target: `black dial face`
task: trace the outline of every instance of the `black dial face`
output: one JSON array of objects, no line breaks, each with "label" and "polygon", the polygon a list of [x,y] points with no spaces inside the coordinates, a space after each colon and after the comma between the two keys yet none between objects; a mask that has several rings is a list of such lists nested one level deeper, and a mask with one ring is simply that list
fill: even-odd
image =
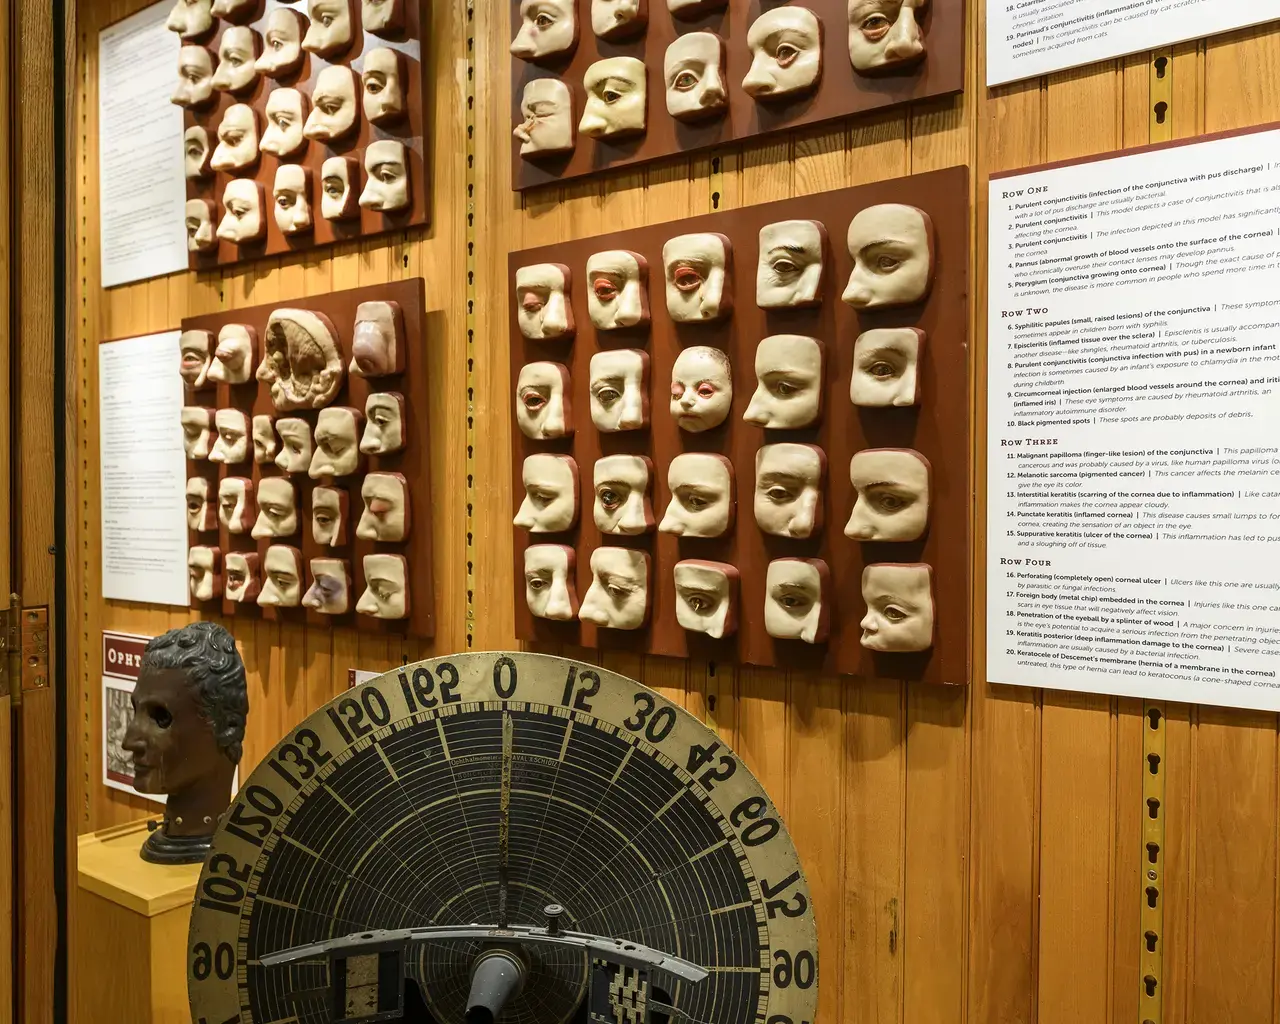
[{"label": "black dial face", "polygon": [[[330,1024],[329,965],[323,958],[265,967],[259,960],[269,954],[366,930],[462,925],[543,926],[546,905],[562,905],[561,928],[641,944],[706,968],[702,982],[652,979],[656,995],[694,1021],[712,1024],[812,1024],[817,1002],[817,938],[809,892],[794,847],[769,796],[723,741],[690,715],[644,686],[595,666],[536,654],[461,654],[397,669],[327,704],[286,737],[248,779],[221,823],[197,888],[188,949],[190,1002],[196,1024]],[[500,1018],[512,1024],[560,1024],[573,1018],[587,992],[589,966],[585,953],[540,946],[526,951],[528,979]],[[439,1024],[463,1024],[471,968],[482,947],[468,940],[410,944],[405,969]]]}]

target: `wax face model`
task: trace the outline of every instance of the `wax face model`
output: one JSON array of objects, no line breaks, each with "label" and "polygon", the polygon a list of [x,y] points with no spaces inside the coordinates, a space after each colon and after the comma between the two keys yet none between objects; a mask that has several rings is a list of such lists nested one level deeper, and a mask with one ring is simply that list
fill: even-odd
[{"label": "wax face model", "polygon": [[700,16],[710,11],[724,8],[727,4],[727,0],[667,0],[666,6],[673,17],[684,19],[688,19]]},{"label": "wax face model", "polygon": [[188,561],[189,589],[191,598],[196,601],[210,601],[222,596],[221,553],[218,547],[194,546],[189,550]]},{"label": "wax face model", "polygon": [[307,138],[323,142],[330,142],[344,137],[356,127],[357,121],[356,97],[358,88],[356,71],[343,65],[333,64],[324,68],[317,77],[312,96],[312,108],[302,132]]},{"label": "wax face model", "polygon": [[759,258],[757,272],[756,301],[759,308],[770,309],[812,306],[821,303],[824,272],[825,228],[819,221],[793,220],[766,225],[759,232]]},{"label": "wax face model", "polygon": [[265,235],[266,225],[263,213],[263,190],[253,179],[237,178],[229,181],[224,189],[223,202],[225,212],[217,231],[218,238],[237,244],[248,244],[262,239]]},{"label": "wax face model", "polygon": [[752,64],[742,83],[743,90],[759,101],[790,98],[808,93],[816,88],[822,72],[822,34],[820,21],[812,11],[802,7],[785,6],[767,11],[754,21],[748,30],[747,41],[752,54]]},{"label": "wax face model", "polygon": [[357,307],[353,338],[352,374],[368,378],[389,375],[403,372],[405,356],[403,316],[398,303],[379,301],[363,302]]},{"label": "wax face model", "polygon": [[534,533],[555,533],[571,529],[577,523],[579,504],[579,477],[577,463],[571,456],[539,453],[525,457],[522,468],[522,480],[525,496],[514,519],[514,525]]},{"label": "wax face model", "polygon": [[282,471],[288,473],[299,473],[308,471],[313,455],[313,444],[309,425],[303,418],[285,417],[276,421],[275,428],[281,439],[280,450],[274,460],[277,467]]},{"label": "wax face model", "polygon": [[309,0],[308,5],[309,26],[301,44],[303,49],[323,57],[329,58],[344,52],[351,46],[353,39],[353,23],[352,0]]},{"label": "wax face model", "polygon": [[188,127],[184,133],[184,167],[185,177],[190,180],[204,178],[209,174],[211,152],[208,133],[201,125]]},{"label": "wax face model", "polygon": [[202,107],[211,101],[214,95],[214,78],[213,56],[205,47],[194,45],[183,45],[180,50],[178,83],[171,97],[171,103],[190,109]]},{"label": "wax face model", "polygon": [[376,48],[364,56],[363,80],[363,107],[366,118],[372,123],[380,125],[392,123],[402,118],[405,112],[405,77],[404,60],[398,52],[387,48]]},{"label": "wax face model", "polygon": [[538,544],[527,547],[524,554],[524,575],[527,606],[533,617],[555,621],[572,621],[577,617],[579,606],[575,583],[575,553],[572,547],[552,544]]},{"label": "wax face model", "polygon": [[269,385],[273,403],[278,410],[283,411],[322,407],[332,401],[343,381],[344,371],[336,341],[336,331],[331,321],[323,314],[301,309],[285,309],[274,310],[267,322],[264,357],[256,373],[256,379]]},{"label": "wax face model", "polygon": [[285,545],[273,545],[268,548],[263,564],[264,578],[257,602],[260,606],[290,608],[298,607],[301,603],[303,574],[301,553],[298,549]]},{"label": "wax face model", "polygon": [[667,48],[664,59],[665,96],[668,113],[678,120],[694,121],[719,115],[727,109],[728,97],[725,79],[725,50],[723,40],[711,32],[695,32],[679,36]]},{"label": "wax face model", "polygon": [[261,150],[283,159],[291,158],[300,152],[308,142],[302,132],[307,116],[307,101],[303,93],[294,88],[276,88],[269,94],[265,107],[267,124],[260,143]]},{"label": "wax face model", "polygon": [[754,509],[757,524],[764,534],[807,539],[822,525],[822,487],[825,468],[825,457],[821,449],[811,445],[783,443],[763,446],[757,451]]},{"label": "wax face model", "polygon": [[692,559],[678,562],[673,570],[676,599],[676,618],[681,627],[692,632],[703,633],[717,639],[733,634],[737,628],[737,599],[739,576],[737,568],[725,563]]},{"label": "wax face model", "polygon": [[593,424],[604,434],[644,428],[649,422],[649,358],[647,353],[636,349],[601,351],[592,356],[590,363],[590,405]]},{"label": "wax face model", "polygon": [[183,331],[179,338],[180,358],[180,372],[183,379],[191,388],[198,389],[205,386],[210,368],[213,339],[211,332],[202,330]]},{"label": "wax face model", "polygon": [[590,319],[598,330],[614,330],[649,323],[648,286],[648,263],[642,255],[624,250],[613,250],[593,254],[587,259],[588,305]]},{"label": "wax face model", "polygon": [[859,336],[854,344],[854,363],[851,377],[850,396],[853,405],[863,407],[907,407],[919,404],[919,365],[925,348],[926,332],[912,328],[870,330]]},{"label": "wax face model", "polygon": [[176,0],[169,14],[166,24],[168,30],[178,33],[183,40],[198,38],[211,30],[214,24],[211,8],[212,0]]},{"label": "wax face model", "polygon": [[229,107],[224,114],[217,130],[218,143],[211,159],[212,169],[229,173],[241,171],[255,165],[259,158],[259,135],[257,117],[252,107],[241,102]]},{"label": "wax face model", "polygon": [[404,0],[362,0],[362,24],[366,32],[383,34],[400,32],[404,27]]},{"label": "wax face model", "polygon": [[248,458],[249,444],[248,440],[249,426],[247,414],[235,409],[218,409],[215,415],[217,438],[209,455],[210,462],[236,464],[243,462]]},{"label": "wax face model", "polygon": [[355,161],[345,157],[335,156],[326,159],[322,166],[321,214],[328,220],[338,221],[353,218],[358,212],[358,190],[352,187],[352,183],[358,181],[358,166]]},{"label": "wax face model", "polygon": [[862,593],[868,612],[861,622],[863,647],[876,652],[906,653],[923,651],[932,647],[935,615],[931,567],[924,564],[872,564],[863,569]]},{"label": "wax face model", "polygon": [[236,23],[246,20],[254,13],[258,5],[257,0],[213,0],[212,9],[212,15]]},{"label": "wax face model", "polygon": [[692,433],[699,433],[719,426],[729,415],[733,395],[730,364],[727,355],[721,350],[705,346],[694,346],[681,351],[673,366],[670,393],[670,412],[682,430]]},{"label": "wax face model", "polygon": [[314,437],[315,450],[309,469],[309,477],[317,480],[350,476],[360,468],[361,458],[359,443],[364,416],[359,409],[340,407],[328,407],[319,411]]},{"label": "wax face model", "polygon": [[565,436],[573,432],[572,411],[569,396],[569,376],[567,368],[561,364],[549,362],[536,362],[522,366],[517,383],[516,420],[523,434],[535,440],[551,439]]},{"label": "wax face model", "polygon": [[283,477],[266,477],[259,480],[257,490],[258,515],[251,533],[252,537],[256,539],[289,537],[297,533],[298,523],[296,492],[291,481]]},{"label": "wax face model", "polygon": [[258,72],[272,78],[281,78],[293,74],[301,65],[304,55],[300,45],[307,26],[306,17],[300,13],[281,6],[271,12],[266,23],[263,50],[255,65]]},{"label": "wax face model", "polygon": [[409,505],[410,501],[407,484],[404,477],[397,473],[370,473],[364,478],[361,493],[364,508],[355,535],[361,539],[397,543],[407,539],[410,527]]},{"label": "wax face model", "polygon": [[344,615],[350,610],[350,598],[351,585],[349,563],[342,559],[319,558],[309,561],[312,584],[302,599],[302,605],[323,615]]},{"label": "wax face model", "polygon": [[634,455],[612,455],[597,460],[594,466],[594,523],[603,534],[635,536],[652,531],[655,525],[649,495],[652,477],[652,464],[647,457]]},{"label": "wax face model", "polygon": [[401,555],[377,554],[364,556],[363,565],[366,588],[355,609],[358,613],[385,620],[397,620],[406,618],[409,614],[410,602],[407,560]]},{"label": "wax face model", "polygon": [[358,449],[365,454],[382,456],[396,453],[405,447],[405,414],[404,397],[400,393],[371,393],[366,401],[365,414],[366,424]]},{"label": "wax face model", "polygon": [[869,449],[854,454],[850,466],[850,478],[857,494],[850,518],[844,530],[845,536],[858,541],[914,541],[924,536],[929,521],[931,467],[926,458],[916,451],[899,449]]},{"label": "wax face model", "polygon": [[647,0],[591,0],[591,20],[593,32],[597,37],[610,41],[624,40],[643,33],[647,25]]},{"label": "wax face model", "polygon": [[267,414],[263,414],[252,417],[252,440],[255,462],[260,465],[273,463],[278,447],[273,417]]},{"label": "wax face model", "polygon": [[209,203],[202,199],[192,199],[185,202],[185,227],[187,235],[187,247],[189,252],[208,251],[216,247],[217,241],[213,224],[213,215]]},{"label": "wax face model", "polygon": [[387,139],[370,143],[366,148],[364,161],[368,179],[359,199],[361,207],[386,214],[408,210],[410,206],[410,182],[408,152],[403,142]]},{"label": "wax face model", "polygon": [[521,0],[519,13],[520,23],[517,33],[510,46],[510,52],[515,56],[526,61],[535,62],[567,55],[576,47],[578,30],[574,0]]},{"label": "wax face model", "polygon": [[895,71],[916,64],[925,54],[924,34],[919,20],[929,0],[848,0],[849,31],[848,46],[851,63],[855,70],[866,75]]},{"label": "wax face model", "polygon": [[778,639],[797,639],[810,644],[823,643],[828,635],[830,614],[828,597],[830,574],[824,561],[813,559],[786,558],[770,561],[766,574],[765,625],[768,635]]},{"label": "wax face model", "polygon": [[277,169],[273,189],[273,212],[276,225],[283,235],[290,236],[305,234],[313,228],[313,222],[310,195],[310,171],[298,164],[282,164]]},{"label": "wax face model", "polygon": [[184,434],[184,447],[185,457],[189,460],[206,460],[209,455],[215,413],[215,409],[187,406],[182,409],[181,422]]},{"label": "wax face model", "polygon": [[249,26],[229,26],[223,32],[219,43],[218,66],[212,80],[213,87],[219,91],[240,93],[252,88],[258,77],[256,63],[260,50],[260,38]]},{"label": "wax face model", "polygon": [[567,84],[558,78],[543,78],[530,81],[524,87],[521,103],[521,120],[512,133],[521,144],[520,155],[529,158],[572,151],[575,145],[576,128],[574,118],[572,93]]},{"label": "wax face model", "polygon": [[583,82],[587,95],[583,113],[578,128],[584,135],[597,140],[618,138],[643,132],[646,127],[647,100],[645,67],[642,61],[633,57],[613,57],[595,62],[586,69]]},{"label": "wax face model", "polygon": [[196,532],[204,532],[217,528],[217,518],[215,506],[210,500],[210,481],[201,477],[190,477],[187,482],[185,496],[186,504],[187,524],[189,529]]},{"label": "wax face model", "polygon": [[568,298],[571,288],[571,276],[568,266],[547,263],[517,268],[516,276],[517,321],[522,336],[532,340],[560,340],[572,337],[574,330],[573,310]]},{"label": "wax face model", "polygon": [[931,284],[934,243],[934,232],[931,220],[925,212],[914,207],[898,204],[883,204],[864,209],[855,216],[848,229],[848,250],[854,261],[854,267],[842,297],[843,301],[857,309],[891,308],[921,301],[927,296]]},{"label": "wax face model", "polygon": [[590,560],[592,582],[582,602],[578,619],[606,628],[633,630],[643,627],[648,614],[648,599],[650,571],[650,558],[647,552],[619,547],[600,547],[592,552]]},{"label": "wax face model", "polygon": [[208,378],[211,382],[225,384],[241,384],[250,381],[254,366],[254,355],[256,347],[256,330],[250,326],[241,324],[227,324],[220,329],[213,360],[209,369]]},{"label": "wax face model", "polygon": [[225,555],[225,600],[239,604],[255,602],[260,591],[259,568],[259,556],[255,553],[245,553],[233,552]]},{"label": "wax face model", "polygon": [[744,421],[772,429],[792,429],[810,426],[818,421],[821,411],[824,353],[822,343],[814,338],[796,335],[775,335],[762,340],[756,348],[755,371],[758,383],[744,416]]},{"label": "wax face model", "polygon": [[733,524],[735,505],[732,463],[724,456],[709,453],[687,452],[676,456],[669,465],[667,480],[672,496],[658,530],[680,536],[706,538],[723,536]]},{"label": "wax face model", "polygon": [[732,251],[729,238],[717,233],[702,233],[677,236],[667,241],[663,248],[667,308],[672,319],[679,323],[713,322],[728,314],[732,304],[732,290],[729,284]]},{"label": "wax face model", "polygon": [[243,477],[227,477],[220,481],[218,489],[218,522],[231,534],[243,534],[249,532],[256,518],[256,509],[253,480]]},{"label": "wax face model", "polygon": [[317,486],[312,489],[312,535],[315,542],[321,546],[334,547],[343,545],[347,542],[348,526],[348,510],[349,500],[345,490],[334,488]]}]

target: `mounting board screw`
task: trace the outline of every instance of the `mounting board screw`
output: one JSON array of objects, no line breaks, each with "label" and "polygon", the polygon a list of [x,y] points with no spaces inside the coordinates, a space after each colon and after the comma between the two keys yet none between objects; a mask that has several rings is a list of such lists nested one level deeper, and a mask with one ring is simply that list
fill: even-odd
[{"label": "mounting board screw", "polygon": [[543,911],[547,921],[547,933],[550,935],[558,935],[560,931],[559,924],[560,918],[565,912],[564,907],[558,904],[550,904],[545,906]]}]

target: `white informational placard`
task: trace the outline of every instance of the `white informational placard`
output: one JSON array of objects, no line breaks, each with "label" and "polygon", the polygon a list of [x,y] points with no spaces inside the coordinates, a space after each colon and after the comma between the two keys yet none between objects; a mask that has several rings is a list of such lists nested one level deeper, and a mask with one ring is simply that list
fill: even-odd
[{"label": "white informational placard", "polygon": [[993,86],[1212,35],[1280,19],[1280,0],[991,0],[987,5],[987,85]]},{"label": "white informational placard", "polygon": [[186,461],[182,441],[183,382],[178,372],[180,331],[157,334],[99,345],[99,411],[100,421],[102,590],[104,598],[183,606],[189,605],[187,574],[187,530],[185,512]]},{"label": "white informational placard", "polygon": [[179,72],[179,36],[164,27],[172,2],[164,0],[101,31],[99,42],[99,116],[98,123],[101,275],[104,288],[186,270],[188,262],[184,216],[186,193],[183,158],[183,110],[169,101]]},{"label": "white informational placard", "polygon": [[988,678],[994,682],[1273,710],[1280,710],[1280,130],[1272,129],[994,179],[989,196]]}]

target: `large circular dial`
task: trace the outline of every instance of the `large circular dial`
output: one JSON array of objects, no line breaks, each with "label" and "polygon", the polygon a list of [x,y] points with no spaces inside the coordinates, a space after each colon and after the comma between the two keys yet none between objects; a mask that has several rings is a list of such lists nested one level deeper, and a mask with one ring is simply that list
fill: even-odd
[{"label": "large circular dial", "polygon": [[[501,934],[547,925],[546,908],[559,905],[558,929],[659,952],[703,968],[701,981],[657,972],[650,993],[674,1024],[812,1024],[817,1000],[817,947],[812,905],[797,854],[770,798],[726,744],[690,715],[646,687],[598,667],[540,654],[465,654],[404,666],[331,701],[283,739],[248,779],[219,825],[196,892],[188,949],[190,999],[194,1024],[328,1024],[334,1020],[332,962],[319,955],[264,965],[281,951],[381,929],[449,930],[479,924]],[[503,1024],[552,1024],[585,1019],[593,958],[581,949],[544,942],[516,950],[524,982],[500,1013]],[[463,1024],[476,963],[491,945],[464,934],[408,944],[402,971],[437,1024]]]}]

